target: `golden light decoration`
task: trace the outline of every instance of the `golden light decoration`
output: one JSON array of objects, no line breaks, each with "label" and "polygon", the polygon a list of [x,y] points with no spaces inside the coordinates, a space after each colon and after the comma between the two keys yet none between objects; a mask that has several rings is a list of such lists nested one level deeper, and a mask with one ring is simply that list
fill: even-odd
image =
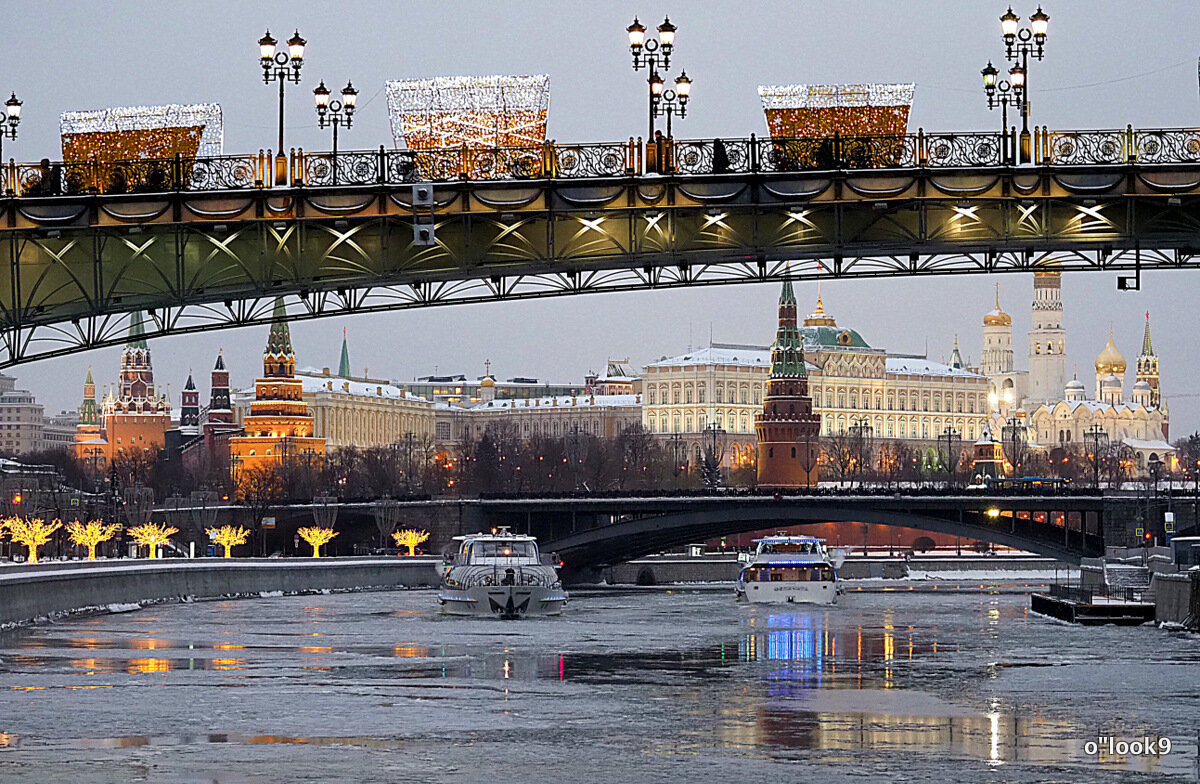
[{"label": "golden light decoration", "polygon": [[206,532],[212,540],[224,547],[224,557],[228,558],[232,557],[231,548],[235,546],[245,544],[249,536],[249,530],[241,526],[224,525],[218,528],[207,528]]},{"label": "golden light decoration", "polygon": [[108,524],[101,520],[90,520],[85,523],[73,521],[67,523],[66,528],[70,539],[75,545],[87,547],[88,551],[88,560],[92,561],[96,560],[96,551],[98,544],[110,540],[115,534],[119,528],[118,524]]},{"label": "golden light decoration", "polygon": [[313,557],[320,557],[320,547],[328,542],[339,534],[331,528],[327,528],[312,526],[299,528],[297,534],[313,547]]},{"label": "golden light decoration", "polygon": [[221,156],[223,145],[223,120],[221,106],[215,103],[201,104],[174,104],[151,106],[113,107],[105,109],[64,112],[60,118],[60,132],[62,136],[64,161],[95,160],[106,162],[171,157],[177,152],[189,156]]},{"label": "golden light decoration", "polygon": [[149,558],[154,559],[158,558],[158,547],[170,543],[170,537],[178,532],[178,528],[172,527],[165,524],[147,523],[127,529],[130,536],[140,545],[149,546]]},{"label": "golden light decoration", "polygon": [[[388,81],[386,85],[393,138],[398,148],[404,146],[413,151],[450,149],[493,150],[497,148],[537,148],[545,143],[550,90],[549,75],[463,76]],[[426,177],[437,162],[430,156],[417,156],[417,163]],[[466,173],[469,177],[479,174],[469,162],[465,162]]]},{"label": "golden light decoration", "polygon": [[49,541],[53,533],[60,528],[62,524],[59,520],[48,522],[41,518],[31,518],[11,517],[4,520],[4,525],[13,541],[25,545],[28,549],[28,563],[38,563],[38,555],[37,548]]},{"label": "golden light decoration", "polygon": [[423,530],[409,529],[403,529],[393,533],[392,536],[398,547],[408,547],[408,556],[412,556],[416,555],[415,548],[426,541],[430,538],[429,532]]},{"label": "golden light decoration", "polygon": [[909,114],[915,89],[915,84],[867,84],[762,86],[758,88],[770,134],[774,139],[828,137],[836,133],[846,136],[898,135],[906,133]]}]

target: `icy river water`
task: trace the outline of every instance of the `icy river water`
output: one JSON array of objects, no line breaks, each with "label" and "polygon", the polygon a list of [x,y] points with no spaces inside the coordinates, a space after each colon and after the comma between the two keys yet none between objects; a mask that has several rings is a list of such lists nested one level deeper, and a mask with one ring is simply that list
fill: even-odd
[{"label": "icy river water", "polygon": [[[49,782],[584,782],[1046,782],[1197,781],[1196,736],[1200,710],[1200,638],[1153,628],[1081,628],[1031,616],[1025,588],[928,585],[848,592],[832,609],[736,605],[729,589],[603,589],[576,592],[562,618],[519,622],[445,618],[434,613],[431,591],[361,593],[171,604],[23,629],[0,634],[0,781]],[[1088,745],[1102,735],[1124,740],[1170,738],[1168,754],[1111,754]]]}]

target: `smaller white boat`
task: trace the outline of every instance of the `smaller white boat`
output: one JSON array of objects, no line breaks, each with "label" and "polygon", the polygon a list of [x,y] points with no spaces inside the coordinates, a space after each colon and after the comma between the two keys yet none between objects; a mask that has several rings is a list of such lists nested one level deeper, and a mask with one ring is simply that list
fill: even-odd
[{"label": "smaller white boat", "polygon": [[491,616],[507,619],[560,614],[568,598],[559,579],[556,566],[550,559],[541,557],[534,537],[510,533],[506,527],[491,534],[480,533],[455,537],[459,545],[457,551],[446,559],[438,599],[442,612],[449,615],[466,616]]},{"label": "smaller white boat", "polygon": [[790,536],[782,534],[755,540],[756,553],[741,557],[747,563],[740,572],[735,590],[738,600],[756,603],[795,603],[834,604],[839,591],[837,571],[845,560],[845,552],[838,548],[831,549],[826,547],[823,539],[805,536]]}]

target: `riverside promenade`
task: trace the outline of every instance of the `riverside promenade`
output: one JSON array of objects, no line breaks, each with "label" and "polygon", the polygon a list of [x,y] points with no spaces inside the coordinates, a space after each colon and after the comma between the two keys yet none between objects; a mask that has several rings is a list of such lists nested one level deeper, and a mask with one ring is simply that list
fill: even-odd
[{"label": "riverside promenade", "polygon": [[180,559],[55,562],[0,566],[0,626],[22,623],[49,616],[149,602],[368,588],[405,588],[437,585],[440,559],[433,557],[351,557],[343,558]]}]

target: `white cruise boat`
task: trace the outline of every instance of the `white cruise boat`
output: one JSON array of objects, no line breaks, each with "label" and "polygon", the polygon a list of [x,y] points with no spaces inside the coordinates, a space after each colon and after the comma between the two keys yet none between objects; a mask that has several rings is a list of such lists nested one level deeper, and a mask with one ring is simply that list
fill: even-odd
[{"label": "white cruise boat", "polygon": [[755,603],[798,603],[833,604],[839,591],[837,583],[837,571],[844,561],[845,553],[839,548],[830,549],[825,546],[824,540],[806,536],[790,536],[781,534],[756,540],[757,550],[753,555],[746,555],[741,559],[746,562],[738,577],[736,591],[737,600]]},{"label": "white cruise boat", "polygon": [[535,537],[510,533],[507,528],[491,534],[481,533],[454,537],[459,546],[454,555],[446,557],[438,599],[443,614],[463,616],[492,616],[507,619],[560,614],[568,598],[561,585],[555,565],[550,560],[541,558]]}]

